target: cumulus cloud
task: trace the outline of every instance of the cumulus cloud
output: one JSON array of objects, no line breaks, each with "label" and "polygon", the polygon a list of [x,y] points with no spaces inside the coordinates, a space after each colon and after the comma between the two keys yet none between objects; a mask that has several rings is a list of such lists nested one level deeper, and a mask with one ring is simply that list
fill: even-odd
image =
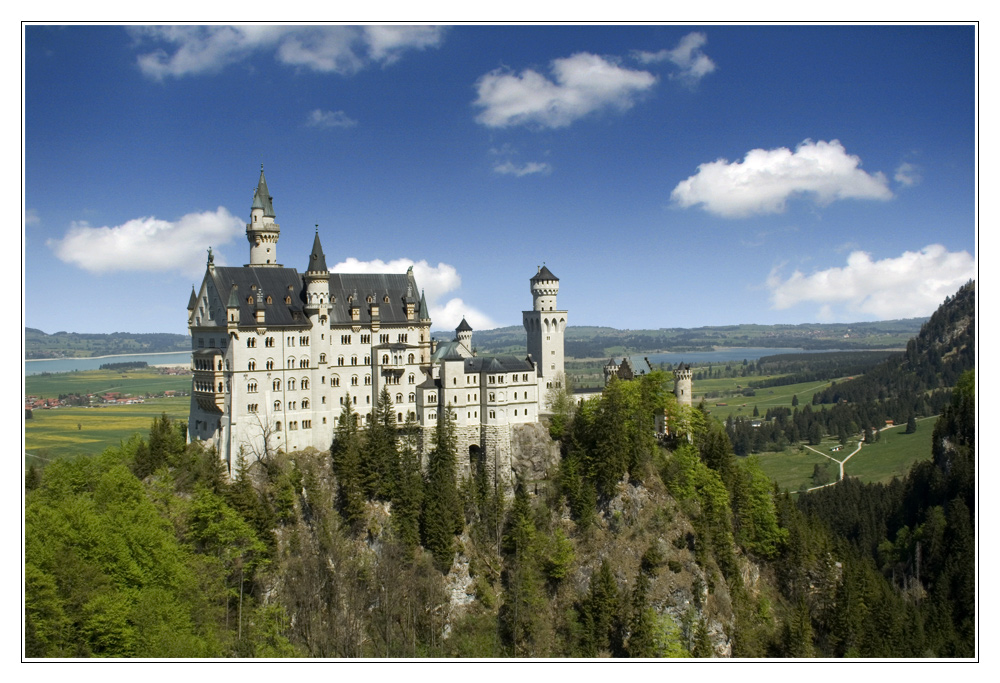
[{"label": "cumulus cloud", "polygon": [[[190,213],[175,221],[168,221],[150,217],[132,219],[121,225],[112,227],[93,227],[83,221],[74,221],[63,239],[49,239],[46,243],[60,260],[94,273],[134,270],[158,272],[175,270],[188,274],[197,274],[204,268],[207,247],[226,244],[243,233],[244,223],[220,206],[215,212]],[[223,265],[221,258],[217,256],[216,263]]]},{"label": "cumulus cloud", "polygon": [[519,165],[509,160],[494,166],[494,172],[503,175],[513,175],[517,177],[521,177],[534,174],[542,174],[546,175],[552,172],[551,165],[545,162],[529,162]]},{"label": "cumulus cloud", "polygon": [[338,127],[345,128],[355,126],[357,122],[346,115],[346,113],[340,110],[336,111],[326,111],[319,109],[314,109],[308,115],[306,124],[308,127],[325,128],[333,128]]},{"label": "cumulus cloud", "polygon": [[386,262],[379,259],[364,262],[352,257],[333,266],[330,271],[336,273],[404,273],[412,265],[417,286],[422,289],[426,297],[434,328],[456,328],[464,316],[473,329],[489,329],[497,327],[496,323],[487,315],[458,298],[445,299],[447,294],[461,287],[461,279],[454,266],[443,263],[432,265],[425,260],[417,261],[405,258],[396,259]]},{"label": "cumulus cloud", "polygon": [[930,315],[943,301],[976,275],[975,259],[966,251],[948,252],[944,246],[933,243],[916,252],[906,251],[899,257],[874,260],[868,252],[854,251],[848,256],[846,266],[826,269],[806,275],[797,270],[785,280],[776,269],[772,271],[766,281],[773,309],[785,309],[801,304],[817,304],[819,318],[848,320],[852,316],[864,315],[877,319],[895,319]]},{"label": "cumulus cloud", "polygon": [[862,170],[860,158],[847,152],[837,139],[829,142],[805,140],[793,152],[785,147],[771,150],[755,149],[748,152],[742,162],[729,162],[723,159],[699,165],[697,173],[678,184],[670,196],[677,205],[686,208],[700,204],[708,212],[730,218],[744,217],[754,214],[782,213],[788,200],[794,196],[809,195],[821,206],[839,199],[870,199],[887,200],[893,197],[885,177],[881,172],[871,175]]},{"label": "cumulus cloud", "polygon": [[229,65],[242,61],[259,52],[272,52],[280,63],[321,72],[333,72],[345,75],[353,74],[371,65],[387,65],[397,61],[405,51],[439,46],[443,38],[443,28],[430,26],[148,26],[131,28],[136,47],[145,48],[150,44],[156,45],[153,49],[138,56],[137,61],[142,73],[155,80],[219,71]]},{"label": "cumulus cloud", "polygon": [[673,50],[664,49],[657,52],[636,51],[632,54],[641,64],[650,64],[668,61],[678,67],[678,73],[672,76],[684,81],[692,85],[716,69],[716,65],[701,49],[707,42],[706,34],[699,32],[693,32],[684,36]]},{"label": "cumulus cloud", "polygon": [[657,79],[652,73],[624,68],[612,59],[588,53],[578,53],[566,58],[554,59],[551,65],[551,79],[529,68],[517,74],[497,69],[481,77],[476,84],[477,96],[474,105],[483,109],[475,120],[489,127],[505,127],[524,124],[533,124],[549,128],[564,127],[593,112],[609,109],[623,111],[632,107],[639,95],[653,86]]},{"label": "cumulus cloud", "polygon": [[922,179],[919,167],[914,164],[907,162],[902,162],[897,168],[894,175],[894,180],[898,183],[906,187],[910,187],[919,183]]}]

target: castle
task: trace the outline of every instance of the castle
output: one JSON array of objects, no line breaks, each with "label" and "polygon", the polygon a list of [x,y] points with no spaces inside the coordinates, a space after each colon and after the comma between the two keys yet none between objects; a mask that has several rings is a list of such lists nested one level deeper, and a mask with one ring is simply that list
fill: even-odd
[{"label": "castle", "polygon": [[305,273],[278,264],[277,246],[280,232],[262,167],[245,232],[250,246],[250,262],[241,267],[216,266],[210,249],[201,288],[192,290],[188,306],[188,327],[192,342],[192,391],[188,438],[214,447],[230,468],[239,452],[260,457],[279,450],[290,452],[310,447],[323,451],[329,449],[345,402],[349,400],[361,426],[368,423],[383,386],[389,390],[400,426],[411,416],[428,434],[449,406],[454,412],[460,452],[488,458],[502,477],[511,477],[512,434],[519,426],[537,424],[549,390],[560,388],[564,370],[564,339],[568,313],[556,305],[560,281],[543,265],[530,280],[534,308],[523,312],[528,357],[476,355],[471,344],[472,329],[463,318],[453,341],[436,344],[430,337],[431,320],[425,298],[410,268],[405,274],[342,274],[329,272],[317,229]]}]

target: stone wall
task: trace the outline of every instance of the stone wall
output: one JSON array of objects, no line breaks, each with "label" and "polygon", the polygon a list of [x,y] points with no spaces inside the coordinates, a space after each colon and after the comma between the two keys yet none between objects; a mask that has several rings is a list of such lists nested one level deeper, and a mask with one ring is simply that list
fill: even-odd
[{"label": "stone wall", "polygon": [[531,423],[527,424],[516,425],[512,428],[511,441],[511,447],[512,467],[518,478],[526,482],[536,482],[544,478],[551,467],[558,463],[560,454],[559,443],[551,439],[546,425],[542,423]]}]

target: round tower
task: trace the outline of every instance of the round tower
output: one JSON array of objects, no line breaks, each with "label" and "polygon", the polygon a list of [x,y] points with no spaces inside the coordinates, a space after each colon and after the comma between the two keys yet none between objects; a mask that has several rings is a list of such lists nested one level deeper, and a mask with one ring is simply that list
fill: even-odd
[{"label": "round tower", "polygon": [[678,403],[681,405],[692,406],[692,372],[689,364],[680,363],[674,371],[675,386],[674,391]]},{"label": "round tower", "polygon": [[251,220],[246,226],[246,234],[250,247],[250,266],[278,266],[276,248],[280,232],[280,227],[274,220],[275,216],[272,203],[272,198],[269,194],[262,165],[258,185],[255,191],[251,208]]},{"label": "round tower", "polygon": [[318,229],[316,225],[316,232],[308,266],[303,278],[306,298],[305,307],[308,315],[318,314],[325,321],[329,300],[329,273],[320,241]]},{"label": "round tower", "polygon": [[533,310],[538,311],[552,311],[556,310],[556,299],[559,289],[559,280],[544,265],[538,269],[538,272],[530,281],[533,300]]},{"label": "round tower", "polygon": [[456,340],[466,348],[470,353],[472,350],[472,334],[473,330],[464,318],[456,329]]}]

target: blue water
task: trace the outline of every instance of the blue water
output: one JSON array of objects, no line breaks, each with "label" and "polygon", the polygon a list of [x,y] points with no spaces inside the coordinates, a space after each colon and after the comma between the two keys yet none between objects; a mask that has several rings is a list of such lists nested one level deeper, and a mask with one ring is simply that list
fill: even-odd
[{"label": "blue water", "polygon": [[139,354],[117,355],[95,358],[44,359],[40,360],[25,360],[24,365],[25,375],[41,374],[45,372],[54,373],[61,373],[84,370],[94,370],[99,368],[101,364],[110,363],[144,361],[150,365],[179,365],[190,366],[191,352],[184,352],[153,354]]}]

